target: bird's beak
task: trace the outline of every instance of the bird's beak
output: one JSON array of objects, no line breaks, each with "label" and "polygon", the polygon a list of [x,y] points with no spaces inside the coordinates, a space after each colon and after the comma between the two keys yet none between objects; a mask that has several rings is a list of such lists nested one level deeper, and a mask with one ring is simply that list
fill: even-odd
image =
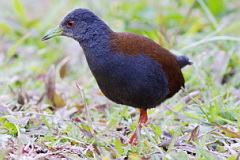
[{"label": "bird's beak", "polygon": [[63,32],[63,31],[58,25],[57,27],[48,32],[43,38],[42,36],[42,41],[44,41],[52,38],[57,36],[61,36]]}]

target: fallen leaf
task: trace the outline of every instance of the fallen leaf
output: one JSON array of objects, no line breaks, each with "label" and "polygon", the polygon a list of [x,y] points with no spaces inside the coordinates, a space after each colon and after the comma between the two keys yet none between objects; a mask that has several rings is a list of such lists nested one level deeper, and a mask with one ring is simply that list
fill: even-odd
[{"label": "fallen leaf", "polygon": [[192,153],[190,154],[196,153],[196,148],[194,146],[190,145],[184,145],[180,146],[176,146],[176,148],[186,151]]},{"label": "fallen leaf", "polygon": [[55,87],[55,78],[56,76],[54,64],[53,66],[52,64],[48,70],[47,74],[45,78],[45,85],[47,98],[52,102],[54,101]]},{"label": "fallen leaf", "polygon": [[164,156],[165,155],[160,152],[153,152],[155,153],[150,153],[142,156],[141,158],[144,159],[151,159],[151,158],[153,154],[156,158],[157,155],[159,159],[162,159]]},{"label": "fallen leaf", "polygon": [[84,109],[84,105],[81,105],[77,104],[70,107],[71,108],[77,108],[77,109],[79,113]]},{"label": "fallen leaf", "polygon": [[53,101],[54,107],[55,105],[54,110],[56,110],[65,106],[66,106],[66,104],[64,100],[61,95],[60,95],[56,93],[54,93]]},{"label": "fallen leaf", "polygon": [[18,104],[24,105],[25,103],[24,97],[20,91],[18,94],[18,99],[17,100]]},{"label": "fallen leaf", "polygon": [[105,112],[105,110],[107,106],[107,104],[102,104],[95,106],[94,110],[95,109],[99,112]]},{"label": "fallen leaf", "polygon": [[197,140],[200,133],[200,128],[198,124],[192,131],[190,136],[189,141],[196,141]]},{"label": "fallen leaf", "polygon": [[234,132],[227,129],[228,128],[223,127],[217,123],[215,122],[210,122],[212,123],[221,129],[226,133],[232,137],[235,138],[240,138],[240,134]]},{"label": "fallen leaf", "polygon": [[60,78],[64,78],[66,75],[68,67],[68,63],[70,59],[68,56],[66,57],[59,63],[59,68],[60,66],[59,72]]}]

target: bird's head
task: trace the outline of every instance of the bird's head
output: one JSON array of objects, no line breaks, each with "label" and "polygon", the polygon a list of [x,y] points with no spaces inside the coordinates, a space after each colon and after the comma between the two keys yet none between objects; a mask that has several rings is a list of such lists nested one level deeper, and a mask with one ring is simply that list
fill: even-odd
[{"label": "bird's head", "polygon": [[68,14],[62,21],[59,26],[58,26],[46,34],[42,39],[43,41],[58,36],[66,36],[74,39],[80,42],[80,43],[85,40],[97,35],[103,31],[102,29],[109,29],[105,23],[92,12],[90,10],[81,8],[73,11]]}]

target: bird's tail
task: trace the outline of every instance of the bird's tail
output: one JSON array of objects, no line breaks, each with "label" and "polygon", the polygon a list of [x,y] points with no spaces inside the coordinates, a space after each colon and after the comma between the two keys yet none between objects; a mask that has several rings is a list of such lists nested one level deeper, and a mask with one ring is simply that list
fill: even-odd
[{"label": "bird's tail", "polygon": [[188,57],[184,56],[176,56],[176,58],[178,62],[179,67],[182,68],[186,66],[186,65],[190,65],[193,63],[191,62],[190,62]]}]

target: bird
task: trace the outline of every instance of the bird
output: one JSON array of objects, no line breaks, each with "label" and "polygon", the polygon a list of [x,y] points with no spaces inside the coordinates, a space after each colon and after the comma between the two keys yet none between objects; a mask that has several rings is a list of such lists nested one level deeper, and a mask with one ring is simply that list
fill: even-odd
[{"label": "bird", "polygon": [[68,13],[58,26],[47,33],[42,39],[44,41],[57,36],[64,36],[72,38],[78,42],[82,48],[86,58],[89,67],[102,93],[110,100],[118,104],[130,106],[139,109],[140,114],[137,128],[130,137],[128,142],[133,146],[138,145],[138,131],[148,120],[147,110],[158,106],[167,99],[170,98],[183,88],[185,81],[181,69],[186,66],[192,64],[187,56],[179,56],[175,55],[152,40],[146,37],[134,33],[122,32],[115,32],[100,18],[94,13],[88,9],[83,8],[79,8]]}]

